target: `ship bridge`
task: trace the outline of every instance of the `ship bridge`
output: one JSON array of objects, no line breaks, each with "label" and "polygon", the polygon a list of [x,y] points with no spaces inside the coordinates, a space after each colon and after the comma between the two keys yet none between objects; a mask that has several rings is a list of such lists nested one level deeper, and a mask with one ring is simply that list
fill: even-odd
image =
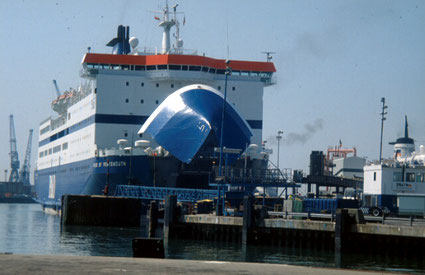
[{"label": "ship bridge", "polygon": [[[189,78],[198,79],[214,79],[221,76],[224,77],[226,66],[224,59],[216,59],[204,56],[168,54],[154,55],[123,55],[109,54],[87,53],[84,57],[82,62],[83,66],[81,73],[81,77],[91,78],[95,78],[99,70],[122,71],[132,71],[136,73],[146,72],[150,73],[150,77],[160,81],[161,79],[168,80],[174,75],[184,79],[184,74],[175,74],[179,72],[184,72]],[[247,61],[231,60],[232,78],[239,77],[254,80],[259,80],[267,86],[277,83],[273,75],[276,71],[274,64],[271,62]],[[189,76],[187,72],[193,72]]]}]

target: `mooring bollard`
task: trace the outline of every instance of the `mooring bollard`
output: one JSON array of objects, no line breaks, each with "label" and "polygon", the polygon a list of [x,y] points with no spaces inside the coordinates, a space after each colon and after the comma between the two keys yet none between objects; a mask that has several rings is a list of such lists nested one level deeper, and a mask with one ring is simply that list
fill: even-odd
[{"label": "mooring bollard", "polygon": [[173,235],[173,225],[176,221],[177,201],[177,196],[175,195],[168,195],[166,199],[165,205],[164,220],[164,239],[168,239],[172,237]]},{"label": "mooring bollard", "polygon": [[158,223],[158,205],[156,201],[152,201],[150,202],[149,219],[149,229],[148,236],[149,238],[153,238],[156,237],[156,231]]}]

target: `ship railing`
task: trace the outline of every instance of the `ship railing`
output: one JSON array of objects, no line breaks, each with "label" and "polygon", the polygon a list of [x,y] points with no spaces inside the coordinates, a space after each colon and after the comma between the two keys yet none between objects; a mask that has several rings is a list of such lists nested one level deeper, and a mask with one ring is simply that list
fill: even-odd
[{"label": "ship railing", "polygon": [[177,195],[178,201],[185,202],[194,202],[207,199],[212,199],[217,198],[218,193],[217,190],[207,189],[196,189],[178,188],[156,187],[146,186],[124,185],[117,185],[115,192],[115,196],[123,197],[136,198],[150,200],[165,200],[168,195]]}]

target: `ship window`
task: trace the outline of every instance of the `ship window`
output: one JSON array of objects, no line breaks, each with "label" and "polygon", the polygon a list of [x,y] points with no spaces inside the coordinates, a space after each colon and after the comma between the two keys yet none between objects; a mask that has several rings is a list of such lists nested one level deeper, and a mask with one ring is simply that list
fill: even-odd
[{"label": "ship window", "polygon": [[66,142],[67,143],[63,143],[62,146],[62,150],[64,150],[68,149],[68,143]]},{"label": "ship window", "polygon": [[235,91],[235,87],[233,85],[232,90]]},{"label": "ship window", "polygon": [[129,65],[121,65],[122,69],[125,70],[129,70]]},{"label": "ship window", "polygon": [[171,84],[171,88],[174,88],[174,84]]},{"label": "ship window", "polygon": [[167,69],[167,65],[158,65],[157,68],[158,66],[158,70],[166,70]]},{"label": "ship window", "polygon": [[215,74],[216,73],[216,69],[214,68],[210,68],[209,71],[209,73],[211,73]]},{"label": "ship window", "polygon": [[43,157],[45,155],[43,153],[45,152],[40,152],[39,154],[39,158]]},{"label": "ship window", "polygon": [[59,146],[55,146],[53,149],[53,153],[56,153],[60,151],[61,149],[61,145],[57,145]]},{"label": "ship window", "polygon": [[128,135],[128,133],[124,133],[124,137],[127,137]]},{"label": "ship window", "polygon": [[115,70],[120,70],[120,65],[115,64],[111,64],[112,69]]},{"label": "ship window", "polygon": [[393,181],[402,181],[402,172],[393,172]]},{"label": "ship window", "polygon": [[159,83],[156,83],[156,87],[159,87]]},{"label": "ship window", "polygon": [[143,138],[143,134],[139,134],[140,139],[142,136]]},{"label": "ship window", "polygon": [[142,81],[141,86],[144,87],[144,83]]},{"label": "ship window", "polygon": [[241,71],[241,76],[249,76],[250,74],[250,72],[248,71]]},{"label": "ship window", "polygon": [[158,104],[159,102],[157,99],[155,103]]},{"label": "ship window", "polygon": [[202,67],[202,71],[204,72],[208,72],[208,67]]},{"label": "ship window", "polygon": [[97,92],[97,88],[95,88],[94,91],[95,95]]},{"label": "ship window", "polygon": [[376,172],[374,172],[373,176],[373,180],[376,181]]},{"label": "ship window", "polygon": [[219,87],[216,89],[221,90],[221,86],[217,86]]},{"label": "ship window", "polygon": [[125,101],[127,104],[129,101],[128,97]]},{"label": "ship window", "polygon": [[42,135],[48,132],[49,130],[50,132],[50,125],[47,126],[40,130],[40,135]]},{"label": "ship window", "polygon": [[69,121],[71,117],[71,113],[68,113],[68,119]]},{"label": "ship window", "polygon": [[169,69],[172,70],[181,70],[181,65],[169,65]]},{"label": "ship window", "polygon": [[415,182],[415,173],[408,172],[407,174],[406,172],[406,181],[409,182]]},{"label": "ship window", "polygon": [[145,70],[145,66],[136,65],[135,68],[136,71],[144,71]]},{"label": "ship window", "polygon": [[154,65],[148,65],[147,68],[147,70],[156,70],[156,66]]},{"label": "ship window", "polygon": [[189,70],[192,71],[200,71],[201,70],[201,66],[189,66]]},{"label": "ship window", "polygon": [[129,86],[129,82],[127,80],[126,85],[127,86]]},{"label": "ship window", "polygon": [[225,70],[223,69],[217,69],[216,73],[219,74],[225,74]]},{"label": "ship window", "polygon": [[52,148],[50,148],[48,152],[49,152],[49,155],[53,154],[52,153]]},{"label": "ship window", "polygon": [[424,182],[425,180],[425,174],[423,173],[417,173],[416,178],[416,182]]},{"label": "ship window", "polygon": [[144,102],[143,98],[140,102],[141,102],[142,105]]},{"label": "ship window", "polygon": [[186,65],[182,65],[182,70],[188,70],[188,66]]}]

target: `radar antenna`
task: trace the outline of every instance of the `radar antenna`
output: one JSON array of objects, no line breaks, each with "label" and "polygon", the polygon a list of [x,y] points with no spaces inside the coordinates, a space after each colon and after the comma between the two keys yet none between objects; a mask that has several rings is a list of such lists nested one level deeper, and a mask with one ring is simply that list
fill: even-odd
[{"label": "radar antenna", "polygon": [[266,54],[266,58],[267,62],[271,62],[272,58],[272,54],[276,54],[276,52],[274,52],[266,51],[261,53]]}]

